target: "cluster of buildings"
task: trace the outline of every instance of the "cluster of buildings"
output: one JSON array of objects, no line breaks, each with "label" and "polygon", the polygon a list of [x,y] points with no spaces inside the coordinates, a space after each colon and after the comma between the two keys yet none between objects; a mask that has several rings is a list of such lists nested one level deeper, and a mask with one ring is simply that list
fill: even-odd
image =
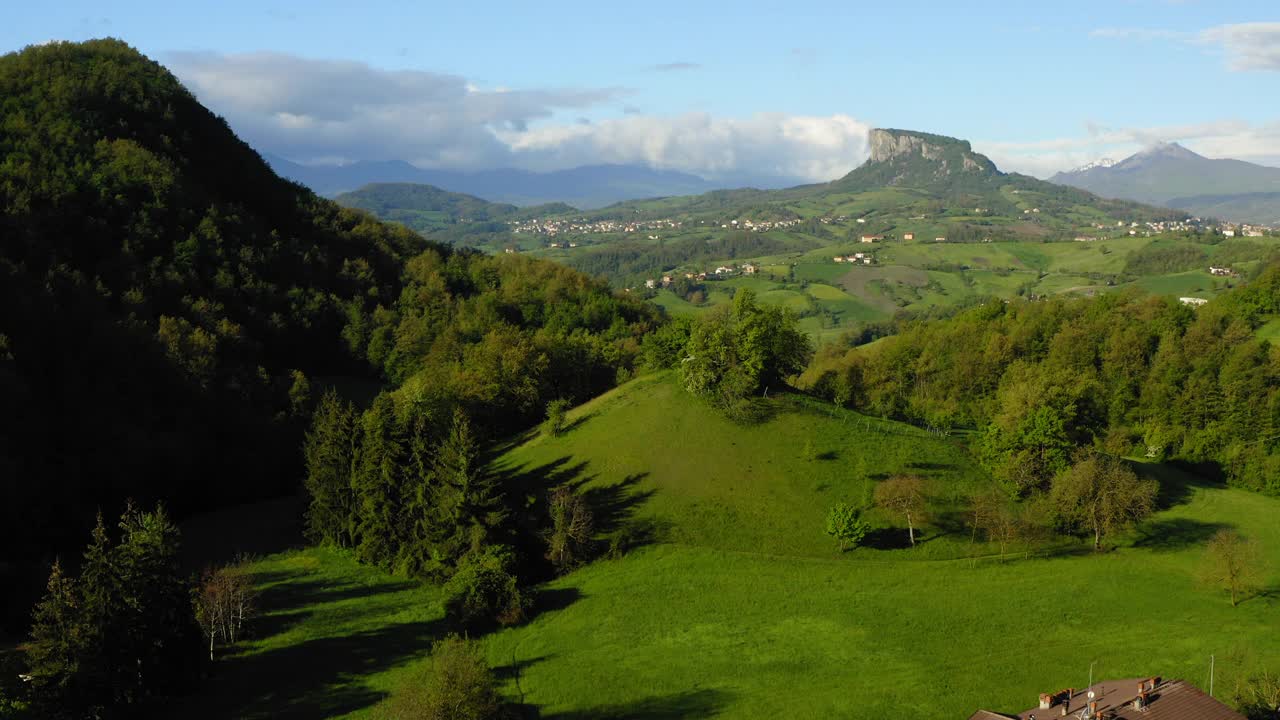
[{"label": "cluster of buildings", "polygon": [[725,229],[741,229],[756,232],[765,232],[776,229],[782,229],[795,226],[803,222],[799,219],[790,219],[786,220],[766,220],[762,221],[742,220],[732,220],[720,224],[720,228]]},{"label": "cluster of buildings", "polygon": [[862,253],[860,252],[847,255],[837,255],[833,257],[834,262],[839,263],[859,264],[870,265],[875,264],[875,257],[870,253]]},{"label": "cluster of buildings", "polygon": [[518,234],[523,233],[553,236],[564,234],[629,233],[668,229],[679,229],[682,225],[682,221],[670,219],[639,221],[604,220],[590,221],[581,218],[576,220],[551,218],[523,220],[511,224],[511,231]]},{"label": "cluster of buildings", "polygon": [[[683,278],[694,281],[702,281],[724,279],[740,275],[756,275],[761,268],[753,263],[746,263],[739,266],[719,266],[712,270],[695,272],[682,272]],[[664,274],[661,278],[647,279],[644,286],[649,289],[668,288],[677,280],[677,274]],[[627,288],[628,293],[634,288]]]}]

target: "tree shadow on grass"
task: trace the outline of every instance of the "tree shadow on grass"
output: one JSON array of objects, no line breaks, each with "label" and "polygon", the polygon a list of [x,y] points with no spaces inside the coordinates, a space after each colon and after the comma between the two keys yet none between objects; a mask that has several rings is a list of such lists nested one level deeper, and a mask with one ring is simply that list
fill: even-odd
[{"label": "tree shadow on grass", "polygon": [[655,494],[655,489],[640,490],[638,486],[647,478],[648,473],[631,474],[610,485],[596,484],[597,476],[588,472],[588,462],[575,462],[568,456],[562,456],[538,467],[505,469],[497,472],[498,481],[505,488],[524,496],[525,502],[519,513],[523,533],[530,538],[539,536],[549,524],[547,502],[550,493],[557,487],[567,487],[580,494],[591,511],[597,540],[616,551],[631,549],[658,541],[664,529],[657,521],[636,517],[637,510]]},{"label": "tree shadow on grass", "polygon": [[373,587],[360,584],[336,584],[317,580],[294,580],[303,573],[291,572],[265,572],[252,575],[254,584],[259,587],[268,586],[257,597],[258,616],[249,624],[249,637],[263,639],[283,632],[303,621],[313,613],[307,609],[319,604],[334,603],[352,599],[359,599],[403,591],[418,586],[413,581],[385,583]]},{"label": "tree shadow on grass", "polygon": [[368,688],[360,679],[427,655],[432,645],[447,629],[443,621],[391,624],[374,630],[337,637],[315,639],[279,648],[228,659],[219,673],[221,681],[235,689],[218,695],[239,697],[241,705],[225,713],[211,712],[206,717],[277,718],[311,718],[341,715],[373,705],[385,698],[385,693]]},{"label": "tree shadow on grass", "polygon": [[1225,482],[1221,467],[1214,463],[1202,463],[1196,464],[1180,461],[1173,461],[1159,464],[1132,463],[1131,467],[1141,476],[1154,479],[1160,484],[1156,500],[1157,509],[1163,510],[1188,502],[1197,488],[1216,487],[1225,487]]},{"label": "tree shadow on grass", "polygon": [[[879,528],[869,531],[860,542],[860,546],[879,550],[893,550],[908,549],[912,547],[907,528]],[[918,544],[921,540],[921,533],[917,530],[916,539]]]},{"label": "tree shadow on grass", "polygon": [[1231,528],[1230,524],[1215,522],[1207,522],[1186,518],[1174,518],[1149,521],[1138,528],[1134,547],[1144,548],[1159,552],[1171,552],[1185,549],[1192,546],[1205,544],[1218,531]]},{"label": "tree shadow on grass", "polygon": [[732,697],[728,692],[714,689],[704,689],[651,697],[628,703],[598,706],[583,710],[543,715],[548,720],[658,720],[670,718],[703,718],[716,716],[722,712]]}]

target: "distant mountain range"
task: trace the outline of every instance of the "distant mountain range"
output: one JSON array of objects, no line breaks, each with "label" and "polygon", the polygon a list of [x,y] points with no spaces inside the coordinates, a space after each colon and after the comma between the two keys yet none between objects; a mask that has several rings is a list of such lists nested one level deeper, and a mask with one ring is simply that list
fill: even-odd
[{"label": "distant mountain range", "polygon": [[1280,169],[1232,159],[1210,159],[1189,150],[1176,143],[1162,143],[1113,164],[1101,162],[1075,170],[1054,175],[1049,181],[1085,189],[1104,197],[1119,198],[1174,207],[1199,215],[1240,222],[1280,224]]},{"label": "distant mountain range", "polygon": [[[508,168],[470,172],[420,168],[403,161],[368,161],[339,166],[302,165],[265,152],[262,156],[279,174],[309,187],[319,194],[330,197],[353,191],[373,183],[410,183],[428,185],[452,192],[471,195],[493,202],[524,206],[561,202],[580,208],[596,208],[626,200],[699,194],[729,186],[686,173],[634,165],[594,165],[544,173]],[[790,178],[753,178],[751,184],[761,187],[785,187],[800,182]]]}]

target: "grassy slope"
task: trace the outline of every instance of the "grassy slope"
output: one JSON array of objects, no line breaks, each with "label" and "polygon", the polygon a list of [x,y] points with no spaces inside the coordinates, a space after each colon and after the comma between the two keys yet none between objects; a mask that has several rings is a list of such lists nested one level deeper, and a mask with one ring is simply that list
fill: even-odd
[{"label": "grassy slope", "polygon": [[[931,477],[940,495],[962,494],[984,480],[961,447],[928,433],[791,398],[775,403],[776,416],[759,426],[736,427],[686,397],[669,378],[650,375],[573,411],[573,428],[561,438],[531,438],[499,458],[499,469],[533,483],[578,482],[606,506],[605,525],[631,515],[666,524],[666,540],[617,560],[600,561],[552,583],[533,622],[486,637],[489,660],[506,678],[507,692],[555,717],[762,717],[965,717],[979,705],[1013,711],[1030,705],[1039,691],[1084,683],[1090,661],[1097,677],[1176,676],[1203,683],[1208,655],[1218,655],[1217,688],[1230,688],[1249,668],[1280,663],[1280,638],[1273,632],[1277,598],[1257,597],[1236,608],[1194,579],[1208,534],[1228,524],[1260,540],[1274,568],[1280,567],[1280,501],[1238,491],[1197,485],[1170,469],[1152,468],[1163,480],[1168,508],[1111,554],[1080,553],[1005,562],[967,560],[970,539],[939,514],[917,549],[900,549],[903,534],[890,518],[874,516],[876,546],[837,556],[821,531],[823,512],[834,500],[860,500],[869,489],[850,470],[861,455],[872,478],[906,469]],[[271,610],[256,642],[223,666],[204,694],[186,706],[192,717],[364,716],[440,632],[434,590],[396,581],[333,553],[308,549],[272,556],[256,564]],[[804,459],[806,439],[819,459]]]}]

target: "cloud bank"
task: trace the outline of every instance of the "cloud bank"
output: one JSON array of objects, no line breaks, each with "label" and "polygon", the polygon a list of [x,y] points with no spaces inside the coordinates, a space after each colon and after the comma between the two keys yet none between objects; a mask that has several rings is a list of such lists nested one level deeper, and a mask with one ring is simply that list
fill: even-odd
[{"label": "cloud bank", "polygon": [[[639,163],[716,178],[784,177],[819,182],[843,175],[866,158],[867,125],[843,114],[821,117],[763,113],[744,118],[721,118],[702,113],[654,117],[621,102],[629,93],[620,88],[506,90],[479,88],[462,76],[421,71],[386,71],[359,62],[311,59],[276,53],[231,54],[171,53],[170,65],[200,100],[227,118],[232,127],[254,146],[301,162],[350,162],[360,160],[402,159],[423,167],[466,169],[506,167],[546,170],[601,163]],[[622,117],[600,122],[586,121],[582,112],[592,108],[618,111]],[[690,62],[657,66],[671,71],[693,68]]]}]

